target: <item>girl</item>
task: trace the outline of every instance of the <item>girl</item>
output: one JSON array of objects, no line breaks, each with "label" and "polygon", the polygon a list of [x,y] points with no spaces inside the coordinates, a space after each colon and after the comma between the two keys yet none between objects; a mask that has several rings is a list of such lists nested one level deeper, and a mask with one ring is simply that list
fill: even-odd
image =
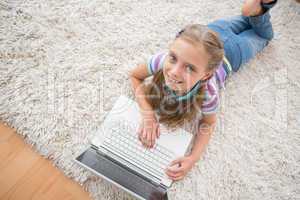
[{"label": "girl", "polygon": [[[152,148],[160,134],[158,123],[162,123],[173,128],[179,127],[195,119],[200,112],[199,126],[194,141],[193,147],[189,155],[174,160],[166,170],[166,174],[173,180],[181,180],[199,159],[207,144],[214,129],[216,121],[216,117],[219,101],[219,89],[223,87],[226,78],[230,75],[232,71],[236,72],[240,66],[248,61],[264,48],[273,37],[273,31],[270,19],[269,9],[275,5],[278,0],[246,0],[243,5],[242,10],[242,16],[238,16],[227,19],[214,21],[206,26],[194,24],[187,26],[177,34],[175,39],[171,44],[167,53],[158,53],[151,57],[148,63],[140,65],[131,71],[130,76],[131,81],[143,119],[138,132],[140,140],[145,147]],[[151,83],[147,85],[143,84],[145,78],[154,75]]]}]

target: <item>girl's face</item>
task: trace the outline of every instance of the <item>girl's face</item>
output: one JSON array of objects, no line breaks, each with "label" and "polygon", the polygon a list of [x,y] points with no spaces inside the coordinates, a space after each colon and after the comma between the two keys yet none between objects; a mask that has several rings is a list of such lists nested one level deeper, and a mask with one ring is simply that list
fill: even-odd
[{"label": "girl's face", "polygon": [[210,77],[212,73],[207,71],[207,66],[209,57],[203,47],[198,47],[178,37],[170,46],[169,50],[163,70],[163,74],[165,79],[166,84],[178,94],[178,95],[182,95],[187,92],[200,80],[204,80]]}]

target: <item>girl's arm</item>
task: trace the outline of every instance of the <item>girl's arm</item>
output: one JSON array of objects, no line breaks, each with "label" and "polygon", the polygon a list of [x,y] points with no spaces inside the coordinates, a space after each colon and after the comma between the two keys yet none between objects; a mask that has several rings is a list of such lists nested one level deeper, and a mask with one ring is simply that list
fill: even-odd
[{"label": "girl's arm", "polygon": [[152,109],[148,102],[146,100],[144,90],[144,86],[143,81],[149,76],[146,64],[145,64],[138,65],[138,66],[129,72],[131,73],[129,74],[132,87],[133,87],[134,93],[138,104],[141,110],[141,112],[143,116],[147,114],[147,111],[150,111],[151,113]]},{"label": "girl's arm", "polygon": [[130,78],[131,82],[137,102],[139,106],[141,115],[142,115],[142,120],[139,127],[138,132],[139,138],[143,145],[146,147],[150,148],[154,146],[156,138],[158,138],[160,134],[159,127],[159,125],[156,119],[155,113],[152,108],[151,106],[146,100],[144,89],[144,85],[143,83],[145,79],[149,76],[150,76],[147,68],[146,64],[142,64],[134,68],[130,73]]},{"label": "girl's arm", "polygon": [[205,148],[209,142],[211,136],[215,128],[216,122],[217,119],[216,114],[212,114],[208,115],[204,115],[200,122],[199,130],[196,136],[192,150],[190,155],[191,157],[194,162],[197,162],[200,158]]},{"label": "girl's arm", "polygon": [[186,174],[190,171],[193,166],[200,158],[205,148],[208,143],[212,133],[213,133],[215,127],[216,121],[216,114],[208,114],[210,115],[205,115],[200,122],[199,131],[195,139],[191,154],[183,157],[181,157],[171,162],[170,166],[166,169],[166,174],[173,180],[179,180],[185,177]]}]

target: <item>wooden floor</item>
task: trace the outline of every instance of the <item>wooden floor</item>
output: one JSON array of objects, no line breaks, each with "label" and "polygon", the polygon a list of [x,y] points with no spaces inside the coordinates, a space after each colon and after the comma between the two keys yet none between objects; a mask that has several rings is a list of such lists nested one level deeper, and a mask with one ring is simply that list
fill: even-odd
[{"label": "wooden floor", "polygon": [[51,200],[49,199],[58,200],[89,200],[90,198],[87,192],[84,191],[77,183],[66,177],[58,169],[53,166],[49,160],[47,160],[36,153],[31,149],[29,145],[25,144],[20,136],[16,134],[14,130],[7,127],[0,122],[0,200]]}]

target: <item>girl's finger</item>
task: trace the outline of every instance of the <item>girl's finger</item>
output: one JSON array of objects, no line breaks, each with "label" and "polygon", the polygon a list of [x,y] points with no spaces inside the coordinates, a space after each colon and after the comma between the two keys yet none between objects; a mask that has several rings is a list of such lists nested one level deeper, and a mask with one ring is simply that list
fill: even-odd
[{"label": "girl's finger", "polygon": [[141,126],[140,125],[137,132],[139,136],[142,134],[143,127]]},{"label": "girl's finger", "polygon": [[146,128],[143,129],[143,133],[142,142],[144,147],[148,147],[148,138],[147,140],[148,136],[148,133],[146,129]]},{"label": "girl's finger", "polygon": [[156,132],[157,138],[159,138],[160,134],[160,128],[158,123]]},{"label": "girl's finger", "polygon": [[184,173],[182,171],[178,172],[166,171],[166,174],[171,177],[176,177],[181,175]]},{"label": "girl's finger", "polygon": [[143,129],[142,133],[143,131],[142,135],[142,139],[143,141],[146,140],[147,136],[147,133],[145,127],[143,127]]},{"label": "girl's finger", "polygon": [[184,175],[182,175],[177,177],[176,177],[172,180],[176,181],[180,180],[184,178]]},{"label": "girl's finger", "polygon": [[167,170],[174,173],[178,172],[183,171],[183,168],[181,164],[180,163],[176,163],[172,165],[167,167]]},{"label": "girl's finger", "polygon": [[152,132],[150,131],[148,131],[147,134],[147,140],[146,138],[147,147],[150,147],[151,145]]},{"label": "girl's finger", "polygon": [[166,173],[169,177],[173,179],[174,178],[181,176],[185,173],[181,172],[179,173]]},{"label": "girl's finger", "polygon": [[142,141],[141,135],[138,135],[138,138],[141,143]]},{"label": "girl's finger", "polygon": [[167,167],[167,169],[165,171],[171,174],[176,174],[184,172],[182,171],[184,170],[180,167],[176,166],[170,166],[172,167]]},{"label": "girl's finger", "polygon": [[152,148],[154,146],[156,137],[156,129],[153,129],[151,136],[151,142],[150,147]]},{"label": "girl's finger", "polygon": [[181,165],[181,161],[182,163],[183,161],[185,158],[186,157],[182,157],[178,158],[172,161],[170,165],[171,166],[176,165],[174,164],[178,164]]},{"label": "girl's finger", "polygon": [[140,137],[140,139],[143,145],[144,145],[145,138],[146,136],[146,132],[144,127],[143,127]]}]

